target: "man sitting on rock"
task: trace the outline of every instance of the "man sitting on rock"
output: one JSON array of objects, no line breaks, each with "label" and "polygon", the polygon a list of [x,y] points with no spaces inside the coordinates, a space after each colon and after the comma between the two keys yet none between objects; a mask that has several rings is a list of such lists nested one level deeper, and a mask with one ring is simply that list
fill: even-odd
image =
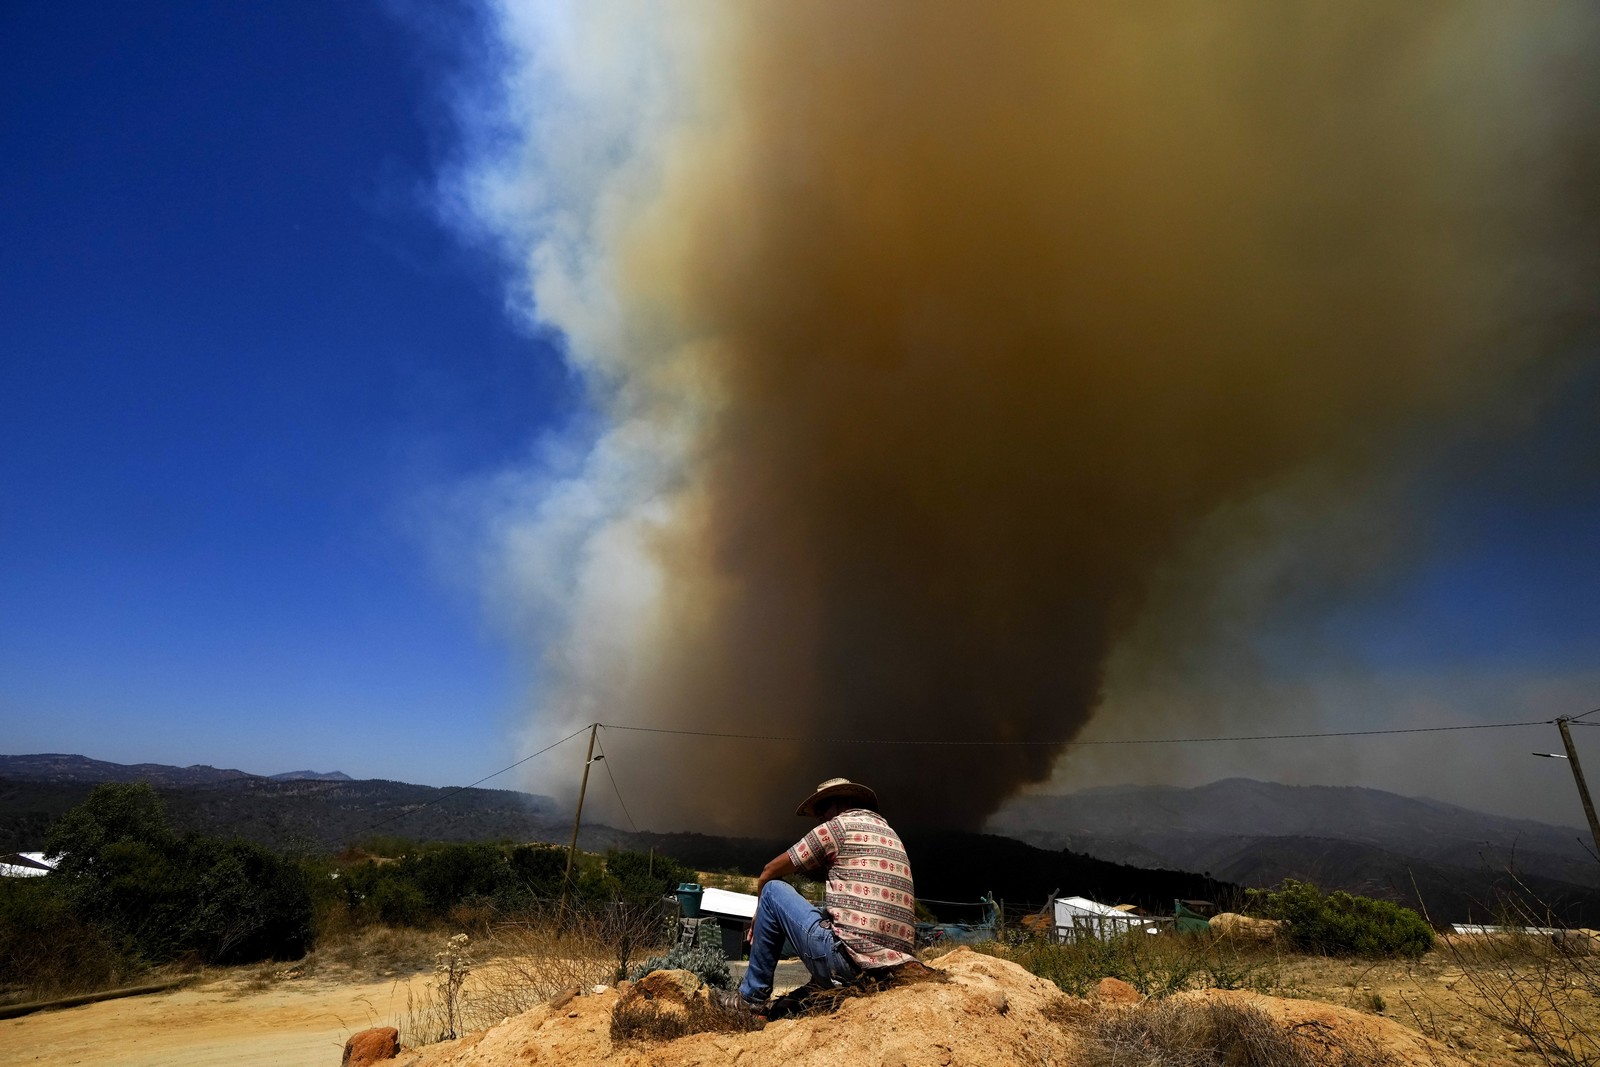
[{"label": "man sitting on rock", "polygon": [[[757,886],[758,903],[752,926],[748,968],[737,993],[726,993],[723,1006],[763,1011],[771,995],[775,968],[786,938],[794,946],[811,975],[813,984],[824,987],[851,982],[864,972],[898,966],[914,959],[913,874],[898,834],[878,812],[877,796],[870,788],[840,777],[823,782],[798,808],[796,814],[821,821],[798,842],[763,868]],[[824,905],[812,905],[782,878],[798,872],[826,870]]]}]

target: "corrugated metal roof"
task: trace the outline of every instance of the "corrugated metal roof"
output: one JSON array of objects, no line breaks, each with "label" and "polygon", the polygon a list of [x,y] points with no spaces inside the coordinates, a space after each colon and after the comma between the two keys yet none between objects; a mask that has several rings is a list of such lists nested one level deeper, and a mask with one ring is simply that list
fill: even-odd
[{"label": "corrugated metal roof", "polygon": [[1088,898],[1077,896],[1056,899],[1056,912],[1058,916],[1064,913],[1069,914],[1089,915],[1125,919],[1129,917],[1126,913]]},{"label": "corrugated metal roof", "polygon": [[45,859],[45,854],[41,852],[22,852],[0,855],[0,877],[33,877],[45,875],[54,869],[54,864]]}]

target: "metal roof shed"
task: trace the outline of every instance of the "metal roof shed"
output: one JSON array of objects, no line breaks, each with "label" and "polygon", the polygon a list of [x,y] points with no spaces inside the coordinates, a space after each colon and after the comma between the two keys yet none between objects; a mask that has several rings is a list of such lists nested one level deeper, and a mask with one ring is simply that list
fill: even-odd
[{"label": "metal roof shed", "polygon": [[55,864],[46,859],[44,852],[19,852],[21,853],[0,854],[0,877],[31,877],[42,876],[54,870]]},{"label": "metal roof shed", "polygon": [[1055,941],[1074,942],[1085,939],[1108,940],[1119,935],[1137,930],[1155,933],[1157,926],[1152,921],[1084,897],[1075,896],[1055,899],[1053,903],[1054,933]]}]

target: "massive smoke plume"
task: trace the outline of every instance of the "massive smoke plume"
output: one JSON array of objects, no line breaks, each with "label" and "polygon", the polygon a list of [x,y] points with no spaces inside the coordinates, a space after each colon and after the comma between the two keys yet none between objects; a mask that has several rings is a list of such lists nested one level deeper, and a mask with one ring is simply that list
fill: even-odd
[{"label": "massive smoke plume", "polygon": [[[496,599],[524,636],[539,681],[535,712],[541,737],[590,720],[685,730],[871,739],[1051,740],[1072,737],[1096,711],[1109,655],[1155,609],[1151,585],[1229,510],[1284,494],[1269,530],[1281,536],[1385,472],[1387,459],[1453,427],[1497,397],[1557,381],[1561,356],[1595,311],[1591,117],[1596,22],[1588,8],[1461,3],[873,3],[789,3],[508,9],[497,17],[507,47],[504,124],[482,140],[471,205],[527,264],[531,313],[562,331],[606,422],[580,454],[496,483]],[[870,781],[899,821],[974,826],[1019,786],[1049,776],[1058,749],[756,743],[611,732],[605,739],[642,823],[700,828],[769,829],[816,779],[840,773]]]}]

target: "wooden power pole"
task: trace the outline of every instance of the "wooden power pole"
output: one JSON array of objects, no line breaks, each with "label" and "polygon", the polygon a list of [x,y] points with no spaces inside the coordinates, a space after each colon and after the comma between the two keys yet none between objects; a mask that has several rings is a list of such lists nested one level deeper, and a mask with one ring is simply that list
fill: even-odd
[{"label": "wooden power pole", "polygon": [[578,826],[584,819],[584,793],[589,792],[589,765],[595,761],[595,734],[600,733],[600,722],[589,727],[589,752],[584,753],[584,778],[578,786],[578,810],[573,815],[573,844],[566,846],[566,877],[562,877],[562,920],[566,921],[566,894],[573,884],[573,858],[578,852]]},{"label": "wooden power pole", "polygon": [[1579,760],[1569,729],[1569,718],[1559,716],[1556,720],[1575,781],[1596,849],[1596,855],[1600,858],[1600,823],[1584,779]]}]

